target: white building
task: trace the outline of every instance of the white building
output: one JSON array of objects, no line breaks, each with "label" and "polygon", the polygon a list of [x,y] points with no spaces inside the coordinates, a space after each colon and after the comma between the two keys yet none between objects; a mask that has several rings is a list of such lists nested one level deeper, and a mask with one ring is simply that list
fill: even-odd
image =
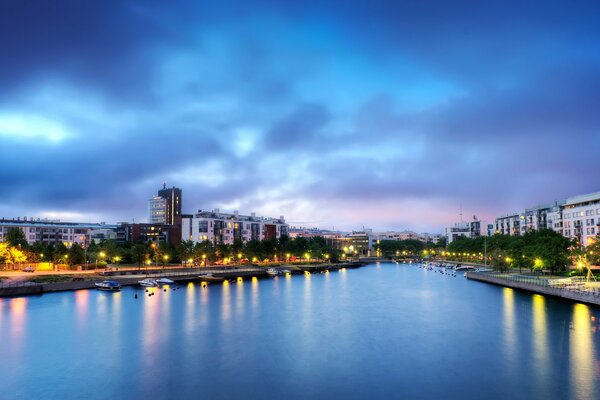
[{"label": "white building", "polygon": [[57,244],[62,242],[65,246],[70,247],[75,243],[85,247],[90,243],[90,232],[95,230],[112,231],[116,231],[116,225],[109,225],[102,223],[85,223],[63,222],[57,220],[17,218],[18,219],[0,219],[0,241],[4,241],[6,235],[9,229],[16,227],[22,230],[28,243],[32,244],[36,242],[41,242],[45,244]]},{"label": "white building", "polygon": [[235,210],[233,214],[225,213],[221,213],[218,208],[212,211],[204,211],[200,210],[194,215],[182,215],[182,240],[190,240],[194,242],[201,242],[207,240],[215,244],[233,244],[234,240],[238,239],[245,243],[251,240],[278,239],[283,235],[288,235],[288,226],[283,216],[277,218],[257,217],[254,212],[250,216],[241,215]]},{"label": "white building", "polygon": [[[474,238],[479,237],[487,233],[487,225],[483,223],[474,216],[472,221],[468,222],[456,222],[453,226],[445,228],[445,233],[447,244],[451,243],[459,237]],[[485,229],[482,232],[482,227]]]},{"label": "white building", "polygon": [[600,192],[588,194],[568,198],[565,203],[562,212],[562,234],[566,237],[578,240],[580,244],[586,246],[593,243],[595,237],[600,231]]},{"label": "white building", "polygon": [[557,201],[552,204],[539,206],[516,213],[496,218],[495,223],[495,233],[511,235],[522,235],[530,230],[551,229],[570,239],[577,239],[581,245],[586,246],[591,243],[599,232],[600,226],[600,192],[571,197],[564,201]]},{"label": "white building", "polygon": [[160,196],[154,196],[148,201],[149,211],[149,223],[154,224],[165,224],[166,216],[166,209],[167,205],[166,203],[166,199]]}]

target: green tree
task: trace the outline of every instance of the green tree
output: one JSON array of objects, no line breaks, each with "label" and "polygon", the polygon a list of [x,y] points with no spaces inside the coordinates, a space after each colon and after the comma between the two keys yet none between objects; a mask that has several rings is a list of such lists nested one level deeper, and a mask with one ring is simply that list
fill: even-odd
[{"label": "green tree", "polygon": [[68,255],[67,262],[70,265],[85,264],[85,250],[78,243],[74,243],[70,248],[68,251]]},{"label": "green tree", "polygon": [[21,228],[16,227],[12,227],[8,229],[8,230],[5,236],[5,242],[11,247],[16,247],[22,249],[27,249],[28,245],[25,234]]}]

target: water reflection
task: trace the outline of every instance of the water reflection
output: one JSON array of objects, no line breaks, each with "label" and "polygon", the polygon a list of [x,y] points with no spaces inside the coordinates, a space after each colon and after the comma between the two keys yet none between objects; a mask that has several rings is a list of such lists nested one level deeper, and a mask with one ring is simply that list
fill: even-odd
[{"label": "water reflection", "polygon": [[590,311],[588,306],[581,304],[575,304],[573,310],[573,315],[569,341],[570,353],[570,358],[569,362],[571,382],[571,398],[584,399],[591,399],[596,390],[598,376],[596,374],[594,369],[595,351],[592,333],[592,327]]},{"label": "water reflection", "polygon": [[251,301],[252,309],[254,312],[258,309],[259,297],[259,283],[257,277],[252,277],[251,284]]},{"label": "water reflection", "polygon": [[228,280],[223,281],[222,289],[221,312],[221,321],[226,322],[230,319],[231,315],[231,299],[230,284]]},{"label": "water reflection", "polygon": [[243,316],[244,310],[244,300],[245,294],[244,289],[243,280],[241,277],[237,279],[236,292],[236,316],[240,317]]},{"label": "water reflection", "polygon": [[186,292],[185,315],[185,330],[187,334],[192,333],[195,325],[195,309],[196,301],[195,297],[196,293],[196,289],[195,285],[191,282],[189,282],[186,287]]},{"label": "water reflection", "polygon": [[74,293],[75,298],[76,318],[77,323],[77,327],[81,330],[85,327],[89,317],[89,304],[90,290],[79,290]]},{"label": "water reflection", "polygon": [[517,342],[515,314],[515,305],[514,290],[510,288],[503,288],[503,328],[504,348],[506,352],[506,356],[509,362],[514,362],[516,355],[516,346]]},{"label": "water reflection", "polygon": [[21,350],[24,341],[26,326],[26,320],[28,300],[27,298],[15,298],[10,300],[9,299],[10,321],[10,342],[13,350]]},{"label": "water reflection", "polygon": [[549,352],[548,333],[546,315],[546,300],[544,296],[535,293],[532,297],[532,315],[533,319],[532,340],[534,353],[533,354],[535,361],[535,374],[539,383],[537,386],[541,392],[538,396],[545,398],[551,394],[547,392],[547,385],[544,384],[549,377],[550,362],[549,361]]}]

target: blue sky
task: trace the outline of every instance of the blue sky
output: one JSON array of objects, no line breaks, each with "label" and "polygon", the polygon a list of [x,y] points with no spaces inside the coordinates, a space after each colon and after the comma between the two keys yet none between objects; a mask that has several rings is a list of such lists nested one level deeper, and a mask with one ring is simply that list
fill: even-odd
[{"label": "blue sky", "polygon": [[598,160],[600,139],[600,7],[593,2],[474,2],[308,1],[293,3],[278,1],[161,2],[157,1],[7,1],[0,3],[0,192],[0,217],[32,216],[87,221],[144,221],[147,201],[164,182],[184,189],[184,211],[216,208],[287,217],[291,224],[343,228],[409,229],[436,231],[457,219],[461,206],[465,216],[488,218],[522,208],[600,189]]}]

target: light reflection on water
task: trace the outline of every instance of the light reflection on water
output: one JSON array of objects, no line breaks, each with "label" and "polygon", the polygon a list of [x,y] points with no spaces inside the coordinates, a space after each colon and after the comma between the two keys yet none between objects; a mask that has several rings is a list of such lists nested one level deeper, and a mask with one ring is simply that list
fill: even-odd
[{"label": "light reflection on water", "polygon": [[[414,265],[383,264],[356,270],[279,277],[271,279],[214,283],[205,287],[193,282],[174,290],[124,288],[120,294],[91,291],[66,292],[28,298],[0,299],[0,390],[23,394],[19,398],[56,398],[40,385],[60,379],[60,372],[74,362],[60,346],[48,346],[47,334],[78,346],[75,355],[94,354],[76,361],[90,367],[77,369],[79,378],[71,381],[74,392],[100,380],[108,392],[130,398],[167,398],[176,392],[178,398],[216,397],[231,398],[378,398],[401,397],[455,398],[451,393],[461,393],[461,398],[506,398],[516,391],[526,398],[600,398],[597,346],[600,339],[597,324],[599,309],[514,290],[423,271]],[[459,324],[477,320],[476,329],[449,329],[451,324]],[[32,370],[44,370],[44,380],[35,379]],[[105,398],[100,393],[91,392],[87,399]],[[426,298],[410,294],[426,292]],[[48,323],[56,320],[49,333]],[[487,368],[479,367],[483,359]]]},{"label": "light reflection on water", "polygon": [[592,399],[597,389],[598,379],[598,372],[595,368],[596,358],[595,346],[592,336],[592,329],[590,309],[587,305],[579,304],[574,304],[573,311],[571,333],[569,342],[570,354],[570,374],[572,385],[571,398],[582,399]]}]

